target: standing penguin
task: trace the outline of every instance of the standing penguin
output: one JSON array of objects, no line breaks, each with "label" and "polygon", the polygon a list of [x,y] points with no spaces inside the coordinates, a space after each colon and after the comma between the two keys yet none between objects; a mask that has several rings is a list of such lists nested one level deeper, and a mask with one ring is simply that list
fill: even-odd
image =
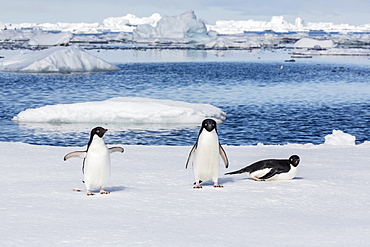
[{"label": "standing penguin", "polygon": [[297,173],[297,167],[300,161],[299,155],[293,155],[288,159],[271,159],[258,161],[246,167],[236,171],[224,174],[227,175],[245,173],[249,174],[251,178],[257,181],[274,180],[286,180],[291,179],[295,177]]},{"label": "standing penguin", "polygon": [[82,169],[84,176],[84,181],[87,191],[87,195],[95,195],[91,192],[91,188],[100,187],[100,194],[109,194],[110,192],[104,190],[105,185],[108,183],[110,175],[110,153],[115,152],[119,152],[123,153],[124,149],[120,147],[114,147],[108,148],[102,138],[103,136],[108,130],[101,127],[97,127],[92,129],[86,151],[77,151],[69,153],[63,157],[65,161],[70,158],[76,157],[83,158],[83,165]]},{"label": "standing penguin", "polygon": [[228,168],[229,162],[226,154],[224,150],[220,144],[218,139],[218,135],[215,121],[211,119],[205,119],[202,124],[197,140],[195,144],[192,148],[189,154],[186,164],[187,169],[191,157],[193,154],[193,166],[195,178],[196,182],[194,188],[203,188],[200,184],[202,181],[206,181],[212,179],[215,187],[224,187],[218,184],[218,175],[219,171],[220,155],[222,158],[226,168]]}]

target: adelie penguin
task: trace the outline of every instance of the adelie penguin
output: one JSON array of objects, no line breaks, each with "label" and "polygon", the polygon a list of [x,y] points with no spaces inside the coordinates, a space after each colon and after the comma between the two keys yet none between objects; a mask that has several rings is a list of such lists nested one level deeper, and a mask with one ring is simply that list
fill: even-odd
[{"label": "adelie penguin", "polygon": [[293,155],[288,159],[272,159],[262,160],[254,163],[246,167],[239,170],[232,172],[224,174],[226,175],[246,173],[253,179],[257,181],[274,180],[287,180],[292,179],[296,176],[297,172],[297,168],[300,161],[299,155]]},{"label": "adelie penguin", "polygon": [[97,127],[91,130],[90,139],[88,143],[86,151],[77,151],[69,153],[63,157],[65,161],[71,158],[76,157],[83,158],[83,164],[82,171],[84,175],[84,182],[86,187],[87,195],[94,195],[91,191],[92,188],[100,188],[100,194],[109,194],[110,192],[104,190],[105,187],[109,180],[111,167],[110,166],[110,153],[117,152],[124,152],[124,149],[120,147],[114,147],[108,148],[103,140],[103,136],[108,130],[102,127]]},{"label": "adelie penguin", "polygon": [[213,187],[224,187],[218,184],[218,175],[219,171],[220,155],[222,158],[226,168],[228,168],[229,162],[226,154],[219,142],[216,124],[215,120],[209,119],[205,119],[202,124],[197,140],[195,144],[192,148],[189,154],[186,164],[186,169],[188,166],[188,164],[193,154],[193,167],[195,179],[195,186],[192,188],[201,188],[203,187],[199,184],[203,181],[212,180],[214,184]]}]

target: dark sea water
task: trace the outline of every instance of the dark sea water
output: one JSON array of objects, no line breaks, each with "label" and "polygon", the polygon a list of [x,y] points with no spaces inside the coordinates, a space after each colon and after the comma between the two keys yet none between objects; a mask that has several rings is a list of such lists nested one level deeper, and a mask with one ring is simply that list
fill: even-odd
[{"label": "dark sea water", "polygon": [[[227,113],[227,120],[218,127],[221,144],[236,145],[303,143],[319,144],[324,142],[324,136],[330,134],[335,128],[355,136],[357,144],[370,139],[370,60],[366,58],[315,58],[286,63],[283,59],[264,59],[257,56],[251,59],[226,59],[214,61],[198,59],[182,61],[154,61],[126,62],[116,63],[122,70],[107,73],[67,74],[32,74],[0,73],[0,141],[20,142],[43,145],[74,146],[85,146],[88,140],[90,126],[38,124],[18,124],[11,121],[14,116],[26,109],[50,105],[104,100],[115,97],[124,97],[133,96],[184,101],[194,103],[207,103],[218,107]],[[156,126],[152,128],[117,126],[104,137],[107,144],[137,145],[193,145],[199,130],[199,126]]]}]

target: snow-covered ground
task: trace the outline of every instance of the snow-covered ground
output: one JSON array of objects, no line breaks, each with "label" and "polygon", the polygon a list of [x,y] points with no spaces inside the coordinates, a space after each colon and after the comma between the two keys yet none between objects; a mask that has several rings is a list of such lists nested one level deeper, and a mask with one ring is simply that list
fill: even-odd
[{"label": "snow-covered ground", "polygon": [[[213,188],[212,182],[205,183],[202,189],[192,189],[194,180],[191,167],[186,170],[184,165],[191,146],[126,146],[123,154],[115,153],[111,155],[112,169],[111,179],[107,188],[112,194],[89,196],[71,190],[83,189],[81,168],[82,160],[74,159],[63,162],[63,156],[72,151],[85,149],[85,147],[62,147],[40,146],[18,143],[0,143],[2,153],[0,178],[2,182],[0,214],[2,224],[1,243],[5,246],[192,246],[200,245],[221,246],[247,246],[251,245],[274,246],[368,246],[370,239],[369,156],[370,142],[354,145],[344,133],[335,132],[320,145],[302,145],[290,144],[282,146],[223,146],[230,159],[230,169],[220,168],[220,182],[225,188]],[[225,172],[241,168],[255,161],[267,158],[286,158],[297,153],[301,158],[297,178],[287,181],[256,182],[244,175],[224,176]],[[106,135],[115,135],[113,130]]]},{"label": "snow-covered ground", "polygon": [[[251,245],[274,246],[368,246],[370,239],[369,156],[370,142],[354,145],[355,137],[334,130],[332,135],[323,137],[323,145],[303,145],[291,144],[280,146],[259,145],[255,146],[228,146],[220,140],[229,157],[230,165],[229,170],[220,165],[220,183],[225,187],[217,190],[207,181],[201,190],[191,189],[194,181],[192,168],[185,170],[185,163],[191,146],[124,146],[124,154],[112,153],[112,176],[107,188],[112,194],[87,197],[85,193],[73,192],[74,188],[83,189],[81,166],[83,161],[76,159],[63,162],[63,156],[72,151],[85,149],[85,147],[62,147],[38,146],[20,143],[1,142],[0,179],[3,187],[0,193],[1,245],[8,246],[189,246],[201,245],[222,246],[246,246]],[[33,29],[33,25],[4,25],[9,29],[0,31],[0,41],[25,42],[34,45],[57,45],[71,41],[71,33],[87,32],[101,32],[101,24],[66,24],[60,23],[43,30],[62,30],[66,35],[46,34],[39,30],[18,30],[21,26]],[[295,153],[301,157],[297,178],[287,181],[256,182],[244,175],[224,176],[225,172],[238,169],[258,160],[270,158],[286,158]],[[220,36],[216,39],[209,33],[202,32],[206,37],[199,40],[208,48],[225,48],[237,45],[244,48],[253,47],[273,46],[279,43],[283,36],[273,34]],[[155,26],[159,18],[155,15],[147,21],[135,20],[136,25],[131,25],[132,16],[118,20],[112,19],[103,23],[119,30],[121,24],[126,26],[149,25]],[[59,53],[53,58],[50,47],[42,57],[47,60],[61,61],[67,57]],[[175,105],[173,114],[184,113],[183,105]],[[36,51],[28,63],[35,65],[40,53]],[[282,18],[274,18],[271,25],[286,24]],[[355,41],[368,42],[368,38],[363,35],[355,37]],[[143,114],[148,118],[149,113],[141,98]],[[16,55],[20,52],[8,49],[5,54]],[[299,20],[294,24],[301,28],[307,25]],[[357,30],[347,25],[342,25],[343,30]],[[76,59],[81,59],[85,55],[74,53]],[[33,72],[46,72],[40,66]],[[72,113],[68,111],[64,114],[59,113],[59,118]],[[43,113],[46,108],[39,108],[37,114]],[[106,135],[114,135],[115,131],[111,129]],[[25,62],[17,57],[13,57],[14,61]],[[327,24],[328,30],[334,30],[332,25]],[[58,105],[55,109],[62,110],[64,106]],[[116,34],[126,39],[129,35]],[[72,68],[76,68],[76,63],[69,63]],[[113,102],[103,102],[106,107]],[[115,111],[113,115],[118,116],[121,112]],[[361,30],[369,30],[365,24]],[[300,40],[299,34],[293,39]],[[159,115],[163,122],[165,116]],[[264,28],[269,25],[260,23]],[[108,146],[121,145],[117,143]]]}]

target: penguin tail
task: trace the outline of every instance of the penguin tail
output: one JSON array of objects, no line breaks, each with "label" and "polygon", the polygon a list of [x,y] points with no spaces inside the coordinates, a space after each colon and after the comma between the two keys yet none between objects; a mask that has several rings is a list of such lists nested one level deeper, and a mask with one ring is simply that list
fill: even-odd
[{"label": "penguin tail", "polygon": [[249,168],[248,170],[248,167],[245,167],[245,168],[235,171],[227,173],[224,174],[227,175],[240,174],[243,173],[248,172]]}]

